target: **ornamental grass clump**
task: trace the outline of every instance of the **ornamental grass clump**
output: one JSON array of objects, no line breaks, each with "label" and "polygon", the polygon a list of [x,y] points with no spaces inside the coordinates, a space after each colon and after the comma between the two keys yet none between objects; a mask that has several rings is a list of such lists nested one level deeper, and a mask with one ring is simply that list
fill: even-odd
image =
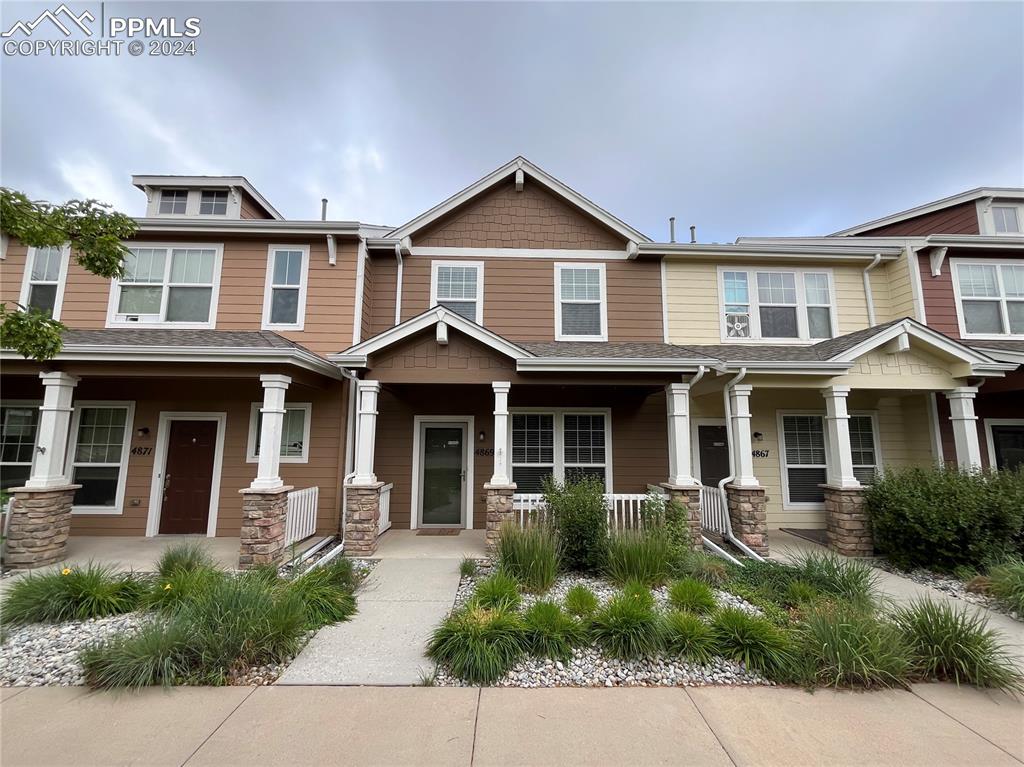
[{"label": "ornamental grass clump", "polygon": [[459,569],[461,577],[472,577],[477,574],[479,567],[478,562],[474,559],[470,557],[466,557],[461,560]]},{"label": "ornamental grass clump", "polygon": [[877,575],[869,563],[856,559],[841,557],[831,552],[809,553],[795,557],[791,564],[797,571],[797,576],[792,580],[804,583],[816,589],[823,594],[865,608],[872,606],[877,599]]},{"label": "ornamental grass clump", "polygon": [[955,607],[947,603],[924,599],[896,609],[892,618],[908,647],[915,672],[924,678],[970,684],[1020,693],[1024,691],[1024,680],[1012,660],[1001,645],[996,632],[988,627],[987,619],[979,613],[973,613],[964,607]]},{"label": "ornamental grass clump", "polygon": [[712,627],[692,613],[676,610],[668,613],[664,618],[662,630],[664,647],[670,653],[681,656],[696,663],[706,664],[716,655],[715,638]]},{"label": "ornamental grass clump", "polygon": [[38,622],[59,622],[73,620],[83,620],[127,613],[138,609],[149,586],[145,580],[130,573],[117,573],[110,567],[90,563],[83,566],[68,566],[38,574],[30,573],[12,584],[0,605],[0,621],[8,625]]},{"label": "ornamental grass clump", "polygon": [[642,581],[636,580],[629,580],[623,587],[621,597],[631,600],[635,604],[639,605],[649,610],[653,610],[656,604],[655,599],[650,587]]},{"label": "ornamental grass clump", "polygon": [[790,671],[794,658],[790,640],[782,631],[766,619],[735,608],[724,608],[713,617],[712,627],[716,646],[720,654],[727,658],[743,663],[746,668],[759,672],[772,679],[784,678]]},{"label": "ornamental grass clump", "polygon": [[296,597],[302,603],[306,616],[306,628],[312,630],[347,620],[356,612],[356,601],[354,596],[355,580],[351,560],[338,558],[323,566],[311,569],[296,576],[284,584],[284,589]]},{"label": "ornamental grass clump", "polygon": [[648,531],[625,530],[612,535],[608,542],[607,569],[608,577],[616,584],[621,585],[631,580],[637,580],[649,586],[659,586],[666,582],[670,575],[670,565],[672,561],[672,551],[669,539],[658,530]]},{"label": "ornamental grass clump", "polygon": [[500,537],[497,546],[497,560],[500,568],[516,578],[527,591],[540,594],[547,592],[553,585],[558,575],[560,558],[558,537],[551,526],[540,524],[522,527],[512,522],[506,522],[501,526]]},{"label": "ornamental grass clump", "polygon": [[572,615],[581,619],[587,619],[596,611],[599,605],[599,600],[592,590],[582,584],[578,583],[569,588],[564,599],[565,609]]},{"label": "ornamental grass clump", "polygon": [[730,578],[730,573],[727,565],[722,559],[701,551],[686,551],[677,556],[673,562],[671,568],[672,574],[678,577],[690,577],[714,587],[719,587],[725,584]]},{"label": "ornamental grass clump", "polygon": [[1020,616],[1024,616],[1024,561],[1017,559],[1011,559],[990,569],[988,575],[989,579],[988,590],[996,599],[1006,607],[1014,611]]},{"label": "ornamental grass clump", "polygon": [[623,593],[612,598],[606,605],[595,612],[590,621],[589,628],[591,637],[608,656],[623,659],[635,659],[656,654],[661,647],[662,627],[660,618],[653,610],[639,600],[630,598]]},{"label": "ornamental grass clump", "polygon": [[800,654],[807,678],[801,681],[836,687],[890,687],[905,686],[912,670],[909,649],[902,635],[893,625],[869,610],[863,610],[845,603],[811,609],[805,616],[799,632]]},{"label": "ornamental grass clump", "polygon": [[475,588],[472,599],[479,606],[486,609],[512,611],[516,610],[521,603],[520,587],[518,582],[512,575],[500,570],[479,581]]},{"label": "ornamental grass clump", "polygon": [[711,588],[706,584],[691,578],[684,578],[670,584],[668,590],[668,602],[675,610],[689,612],[695,614],[708,614],[717,609],[717,603]]},{"label": "ornamental grass clump", "polygon": [[84,670],[86,684],[92,688],[134,690],[157,685],[169,686],[187,682],[192,673],[195,659],[191,651],[191,639],[187,625],[178,618],[168,622],[160,620],[142,626],[137,632],[120,634],[99,645],[90,647],[80,653],[79,658]]},{"label": "ornamental grass clump", "polygon": [[190,572],[198,570],[216,570],[217,566],[209,552],[200,542],[187,542],[168,547],[157,560],[156,569],[159,577],[166,579],[177,573]]},{"label": "ornamental grass clump", "polygon": [[199,594],[208,590],[217,582],[231,577],[228,573],[208,566],[200,566],[193,569],[173,569],[167,574],[154,579],[143,599],[143,605],[148,609],[154,609],[167,613],[176,612],[183,605],[195,599]]},{"label": "ornamental grass clump", "polygon": [[528,653],[538,658],[548,658],[567,662],[571,657],[573,648],[583,643],[584,633],[579,622],[564,611],[558,604],[548,601],[537,601],[523,613],[523,620],[525,644]]},{"label": "ornamental grass clump", "polygon": [[526,649],[526,641],[522,619],[515,613],[501,609],[491,609],[472,603],[451,614],[435,629],[427,646],[427,656],[446,668],[457,677],[473,684],[490,684],[502,677],[523,655]]}]

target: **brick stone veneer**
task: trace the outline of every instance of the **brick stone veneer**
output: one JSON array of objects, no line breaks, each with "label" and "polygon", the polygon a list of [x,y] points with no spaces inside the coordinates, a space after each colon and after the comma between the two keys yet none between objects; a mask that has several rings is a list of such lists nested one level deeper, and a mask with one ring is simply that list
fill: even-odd
[{"label": "brick stone veneer", "polygon": [[506,521],[513,519],[513,496],[516,488],[516,484],[504,485],[492,485],[488,483],[483,486],[486,492],[486,548],[489,553],[493,553],[496,549],[500,534],[501,525]]},{"label": "brick stone veneer", "polygon": [[663,482],[660,486],[669,494],[669,503],[677,503],[685,510],[688,516],[688,526],[692,548],[699,551],[703,548],[702,539],[702,526],[700,508],[700,488],[693,486],[681,486]]},{"label": "brick stone veneer", "polygon": [[347,485],[345,489],[346,494],[345,535],[345,554],[354,557],[363,557],[372,556],[376,551],[379,528],[380,508],[380,490],[385,483],[379,482],[372,485]]},{"label": "brick stone veneer", "polygon": [[14,497],[11,508],[11,517],[6,544],[5,564],[12,569],[28,569],[44,566],[63,560],[66,556],[66,546],[71,524],[73,496],[80,485],[66,485],[52,488],[40,489],[14,488],[10,491]]},{"label": "brick stone veneer", "polygon": [[839,554],[851,557],[868,557],[873,555],[873,542],[869,517],[866,509],[864,488],[840,489],[823,486],[829,548]]},{"label": "brick stone veneer", "polygon": [[285,522],[287,510],[287,497],[292,485],[268,490],[246,488],[240,491],[243,496],[242,521],[240,536],[239,569],[248,569],[267,564],[277,564],[283,556],[285,545]]},{"label": "brick stone veneer", "polygon": [[767,556],[769,552],[767,533],[766,493],[764,489],[759,487],[739,487],[727,484],[728,510],[734,535],[757,554]]}]

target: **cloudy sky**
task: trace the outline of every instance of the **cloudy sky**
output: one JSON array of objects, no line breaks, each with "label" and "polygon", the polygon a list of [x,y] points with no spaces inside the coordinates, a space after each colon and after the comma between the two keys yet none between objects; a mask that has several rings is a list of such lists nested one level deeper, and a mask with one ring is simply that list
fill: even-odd
[{"label": "cloudy sky", "polygon": [[[139,215],[145,200],[130,184],[131,173],[244,174],[288,218],[317,218],[321,196],[330,198],[330,217],[399,225],[520,153],[655,239],[667,237],[667,216],[677,215],[680,227],[697,224],[700,241],[730,241],[741,235],[794,235],[824,233],[979,185],[1024,186],[1024,3],[601,3],[440,3],[105,3],[105,16],[200,17],[202,31],[194,58],[9,56],[0,63],[0,181],[40,198],[98,197]],[[0,13],[4,31],[18,18],[34,19],[45,5],[3,2]],[[99,19],[99,3],[67,3],[74,11],[91,8]]]}]

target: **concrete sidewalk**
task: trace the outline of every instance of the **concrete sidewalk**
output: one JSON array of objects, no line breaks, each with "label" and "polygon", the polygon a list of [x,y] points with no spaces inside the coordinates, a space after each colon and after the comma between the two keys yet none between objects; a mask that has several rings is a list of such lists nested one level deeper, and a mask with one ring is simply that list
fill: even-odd
[{"label": "concrete sidewalk", "polygon": [[733,765],[1024,765],[1024,705],[1016,699],[948,685],[925,685],[906,691],[859,693],[768,688],[612,689],[550,689],[325,687],[185,688],[147,691],[137,695],[91,694],[81,688],[9,688],[2,690],[0,759],[5,767],[64,765],[313,765],[337,763],[367,765],[617,765],[668,764]]}]

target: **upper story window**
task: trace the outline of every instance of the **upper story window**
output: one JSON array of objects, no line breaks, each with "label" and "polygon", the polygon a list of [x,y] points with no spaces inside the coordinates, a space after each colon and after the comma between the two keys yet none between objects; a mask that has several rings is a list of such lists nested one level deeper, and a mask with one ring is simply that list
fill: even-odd
[{"label": "upper story window", "polygon": [[225,190],[203,190],[201,196],[199,213],[202,215],[226,215],[228,203],[228,192]]},{"label": "upper story window", "polygon": [[128,248],[124,275],[112,285],[107,326],[138,326],[171,325],[179,327],[203,328],[214,327],[215,323],[222,251],[222,245],[133,245]]},{"label": "upper story window", "polygon": [[433,261],[432,266],[431,293],[431,306],[442,306],[480,325],[483,325],[483,275],[484,267],[482,262],[445,262]]},{"label": "upper story window", "polygon": [[992,206],[992,213],[994,229],[997,234],[1021,234],[1019,207],[1015,206]]},{"label": "upper story window", "polygon": [[43,247],[41,248],[29,248],[19,303],[23,306],[40,310],[59,320],[68,266],[70,251],[69,247]]},{"label": "upper story window", "polygon": [[607,300],[605,270],[604,264],[555,264],[555,339],[559,341],[607,341]]},{"label": "upper story window", "polygon": [[303,330],[308,278],[309,247],[305,245],[271,245],[268,252],[268,264],[264,299],[263,322],[264,329],[286,329]]},{"label": "upper story window", "polygon": [[163,189],[160,194],[159,213],[163,215],[186,215],[188,197],[188,190],[180,189]]},{"label": "upper story window", "polygon": [[758,340],[762,339],[809,340],[833,338],[835,326],[834,309],[835,305],[830,272],[824,271],[735,269],[723,267],[719,269],[721,332],[723,340]]},{"label": "upper story window", "polygon": [[974,259],[970,260],[952,260],[954,290],[961,335],[967,337],[992,337],[1024,335],[1024,263]]}]

